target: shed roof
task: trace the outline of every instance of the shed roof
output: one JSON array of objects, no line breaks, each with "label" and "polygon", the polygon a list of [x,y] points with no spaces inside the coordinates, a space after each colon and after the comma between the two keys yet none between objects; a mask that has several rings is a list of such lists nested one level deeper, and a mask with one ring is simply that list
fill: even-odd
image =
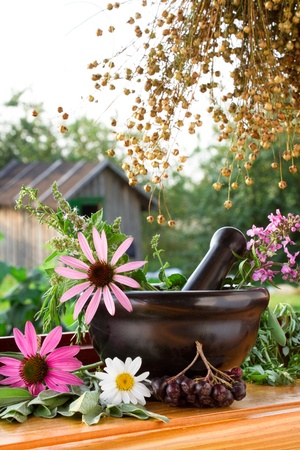
[{"label": "shed roof", "polygon": [[78,192],[95,177],[100,175],[106,169],[113,171],[117,177],[123,181],[130,189],[134,189],[141,197],[142,205],[149,201],[149,196],[140,186],[130,187],[127,179],[122,170],[107,160],[96,163],[83,161],[75,162],[64,162],[60,160],[51,163],[43,162],[21,163],[17,161],[13,160],[0,171],[0,206],[14,206],[23,185],[39,190],[39,199],[50,207],[55,207],[56,203],[53,199],[51,188],[52,184],[56,181],[63,197],[69,200],[77,196]]}]

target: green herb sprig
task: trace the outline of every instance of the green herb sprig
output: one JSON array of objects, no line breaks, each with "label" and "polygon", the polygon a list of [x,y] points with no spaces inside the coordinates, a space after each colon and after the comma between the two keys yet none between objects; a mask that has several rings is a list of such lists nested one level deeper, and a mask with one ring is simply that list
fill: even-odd
[{"label": "green herb sprig", "polygon": [[257,339],[255,345],[242,365],[243,373],[243,377],[246,381],[258,384],[268,384],[274,386],[286,385],[295,383],[295,380],[300,378],[300,313],[295,310],[291,305],[284,303],[280,303],[274,308],[273,313],[281,327],[285,337],[285,343],[283,346],[274,339],[269,319],[268,310],[263,313]]}]

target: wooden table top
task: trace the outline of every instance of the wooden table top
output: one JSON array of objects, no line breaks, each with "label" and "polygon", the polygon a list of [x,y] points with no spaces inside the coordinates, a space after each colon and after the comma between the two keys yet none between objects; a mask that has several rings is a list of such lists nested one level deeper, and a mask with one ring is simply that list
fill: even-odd
[{"label": "wooden table top", "polygon": [[151,419],[144,421],[128,417],[119,419],[113,418],[104,418],[96,425],[88,426],[82,423],[80,417],[45,419],[31,417],[23,424],[0,421],[0,449],[29,449],[50,450],[67,449],[86,450],[90,449],[113,450],[121,449],[144,450],[176,450],[195,449],[218,450],[255,450],[259,449],[282,450],[300,450],[300,383],[292,386],[277,387],[248,385],[246,398],[228,408],[214,409],[174,408],[158,402],[148,402],[147,407],[150,411],[165,415],[171,420],[168,424]]}]

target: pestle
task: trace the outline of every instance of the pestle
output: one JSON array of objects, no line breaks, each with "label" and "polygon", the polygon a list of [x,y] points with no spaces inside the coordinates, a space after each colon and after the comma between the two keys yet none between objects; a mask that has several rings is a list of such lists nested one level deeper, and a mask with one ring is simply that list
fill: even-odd
[{"label": "pestle", "polygon": [[209,250],[198,266],[188,279],[182,290],[184,291],[193,290],[217,290],[221,288],[223,282],[230,270],[232,266],[237,259],[232,252],[242,256],[246,249],[247,242],[246,238],[242,232],[236,228],[232,227],[222,227],[216,231],[212,237]]}]

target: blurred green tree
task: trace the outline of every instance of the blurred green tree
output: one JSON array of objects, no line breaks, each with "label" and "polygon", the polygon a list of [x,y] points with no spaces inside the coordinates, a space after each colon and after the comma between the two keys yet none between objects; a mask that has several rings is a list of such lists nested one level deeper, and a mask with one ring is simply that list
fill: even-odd
[{"label": "blurred green tree", "polygon": [[[107,158],[106,150],[112,146],[112,132],[105,125],[97,123],[92,119],[81,117],[72,122],[66,122],[68,132],[62,135],[56,130],[51,122],[46,122],[43,118],[43,105],[37,105],[27,104],[21,101],[22,92],[12,96],[10,100],[4,104],[4,120],[0,121],[0,168],[5,166],[10,160],[15,159],[23,163],[29,163],[37,160],[50,162],[59,159],[66,161],[77,161],[83,159],[90,161],[97,161],[101,158]],[[40,111],[36,117],[32,117],[32,110]]]}]

